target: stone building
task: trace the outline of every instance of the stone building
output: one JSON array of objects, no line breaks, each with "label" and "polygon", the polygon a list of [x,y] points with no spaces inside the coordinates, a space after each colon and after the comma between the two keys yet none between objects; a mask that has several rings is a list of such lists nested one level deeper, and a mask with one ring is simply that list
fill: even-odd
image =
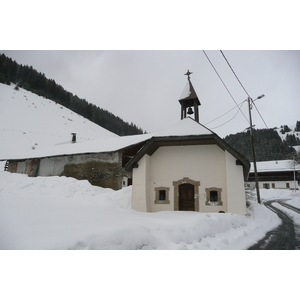
[{"label": "stone building", "polygon": [[60,146],[51,147],[18,155],[18,157],[11,157],[7,158],[7,172],[26,174],[31,177],[42,176],[62,176],[73,177],[80,180],[87,180],[94,185],[117,190],[131,183],[131,173],[126,172],[124,168],[125,165],[141,147],[149,137],[149,135],[138,135],[134,136],[120,137],[77,143],[76,140]]}]

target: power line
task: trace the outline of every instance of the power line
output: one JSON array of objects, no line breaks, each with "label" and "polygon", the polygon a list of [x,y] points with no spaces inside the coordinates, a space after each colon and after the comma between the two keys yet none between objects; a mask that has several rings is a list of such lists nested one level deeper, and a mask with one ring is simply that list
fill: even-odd
[{"label": "power line", "polygon": [[[243,89],[250,99],[252,99],[248,92],[247,91],[241,82],[231,66],[229,62],[225,56],[222,50],[220,50],[221,53],[231,70],[240,84]],[[256,109],[260,117],[264,123],[266,127],[267,129],[268,127],[266,123],[258,109],[255,104],[253,100],[252,101],[252,103]]]},{"label": "power line", "polygon": [[[234,107],[228,111],[216,118],[205,124],[204,125],[206,126],[211,123],[219,119],[228,113],[235,109],[239,107],[240,106],[236,106]],[[246,100],[244,100],[244,101],[238,104],[239,105],[243,104]]]},{"label": "power line", "polygon": [[248,96],[251,98],[249,94],[244,87],[234,71],[229,62],[225,56],[222,50],[220,50],[220,51],[227,63],[230,68],[238,81]]},{"label": "power line", "polygon": [[209,62],[218,76],[224,86],[231,97],[235,103],[236,105],[236,107],[238,107],[240,112],[242,113],[244,117],[247,121],[249,124],[249,121],[245,115],[240,108],[236,101],[232,95],[224,82],[214,66],[204,50],[202,50]]},{"label": "power line", "polygon": [[258,109],[253,100],[252,102],[253,104],[261,118],[265,125],[268,130],[269,128],[266,123]]},{"label": "power line", "polygon": [[[215,129],[220,127],[228,123],[235,118],[239,111],[237,111],[235,115],[229,120],[218,126],[211,128],[209,129]],[[245,101],[244,100],[239,108],[244,104],[246,100]]]}]

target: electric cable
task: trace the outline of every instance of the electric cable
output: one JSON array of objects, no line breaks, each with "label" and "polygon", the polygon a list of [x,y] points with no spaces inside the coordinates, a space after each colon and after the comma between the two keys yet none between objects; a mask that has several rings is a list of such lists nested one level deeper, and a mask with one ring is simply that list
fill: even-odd
[{"label": "electric cable", "polygon": [[244,90],[247,95],[251,98],[251,97],[248,92],[247,92],[245,88],[234,71],[229,62],[225,56],[222,50],[220,50],[221,53],[228,65],[238,81]]},{"label": "electric cable", "polygon": [[[239,107],[237,106],[234,107],[228,111],[216,118],[205,124],[204,123],[205,126],[217,120],[233,110]],[[239,105],[243,104],[245,101],[248,101],[246,100],[244,100],[244,101],[238,104]]]},{"label": "electric cable", "polygon": [[[220,127],[228,123],[236,117],[239,111],[239,109],[234,116],[229,120],[218,126],[211,128],[209,129],[215,129]],[[245,102],[244,100],[239,107],[240,109],[242,106]]]},{"label": "electric cable", "polygon": [[260,112],[259,111],[251,97],[243,85],[234,71],[232,67],[227,59],[224,54],[222,50],[220,50],[221,53],[223,57],[227,63],[233,73],[243,89],[248,96],[252,101],[251,101],[254,106],[256,109],[260,117],[264,123],[267,129],[268,127]]},{"label": "electric cable", "polygon": [[249,124],[250,124],[250,122],[240,108],[236,101],[232,95],[224,82],[214,66],[204,50],[202,50],[206,57],[216,73],[219,78],[229,94],[234,102],[235,102],[237,108],[238,107],[239,107],[239,111],[243,114],[244,118],[246,119]]},{"label": "electric cable", "polygon": [[261,118],[265,125],[268,130],[269,128],[266,123],[258,109],[253,100],[252,102],[253,104]]}]

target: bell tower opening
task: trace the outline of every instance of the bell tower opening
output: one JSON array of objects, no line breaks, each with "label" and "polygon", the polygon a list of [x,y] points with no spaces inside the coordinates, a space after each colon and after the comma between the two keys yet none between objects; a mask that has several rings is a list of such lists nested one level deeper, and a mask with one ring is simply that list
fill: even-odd
[{"label": "bell tower opening", "polygon": [[199,122],[199,107],[201,104],[194,89],[190,79],[190,75],[193,73],[188,70],[184,75],[188,75],[187,76],[188,81],[185,87],[179,100],[178,100],[181,105],[181,119],[186,118],[188,114],[189,115],[193,115],[194,113],[194,120],[198,122]]}]

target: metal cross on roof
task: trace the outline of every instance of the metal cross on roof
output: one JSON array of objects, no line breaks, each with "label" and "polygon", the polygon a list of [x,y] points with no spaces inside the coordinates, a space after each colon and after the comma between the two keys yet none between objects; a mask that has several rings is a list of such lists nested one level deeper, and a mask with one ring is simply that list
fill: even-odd
[{"label": "metal cross on roof", "polygon": [[191,73],[188,69],[187,73],[183,74],[188,76],[188,81],[190,79],[190,75],[194,73],[192,71]]}]

